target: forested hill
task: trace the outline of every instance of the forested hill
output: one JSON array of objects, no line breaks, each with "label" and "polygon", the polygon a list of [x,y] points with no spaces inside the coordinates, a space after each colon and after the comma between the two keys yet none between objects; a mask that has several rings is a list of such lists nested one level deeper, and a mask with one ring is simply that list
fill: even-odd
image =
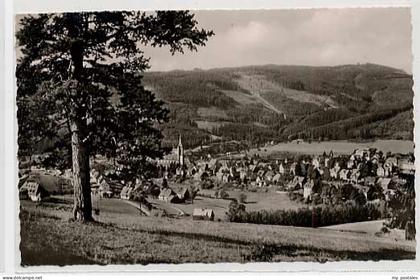
[{"label": "forested hill", "polygon": [[183,134],[184,143],[190,147],[206,143],[218,139],[246,140],[253,144],[299,138],[310,139],[371,139],[375,138],[398,139],[413,139],[413,105],[412,76],[400,70],[373,64],[360,64],[329,67],[287,66],[269,65],[187,71],[153,72],[144,73],[144,85],[161,99],[165,101],[171,112],[171,121],[162,126],[167,144],[171,145],[176,142],[179,133]]}]

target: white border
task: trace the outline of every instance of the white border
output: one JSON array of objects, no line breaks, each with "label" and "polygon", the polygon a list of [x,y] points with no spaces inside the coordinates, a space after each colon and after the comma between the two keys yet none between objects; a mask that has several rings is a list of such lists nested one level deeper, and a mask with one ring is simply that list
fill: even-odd
[{"label": "white border", "polygon": [[[5,56],[4,52],[5,48],[4,34],[6,21],[2,19],[4,19],[4,4],[3,0],[0,0],[0,61],[0,104],[4,104],[4,99],[6,95],[3,93],[4,89],[3,87],[5,79],[4,70],[4,64]],[[5,146],[1,144],[0,147],[0,178],[4,178],[4,156]],[[5,209],[0,209],[0,225],[2,225],[0,229],[0,240],[4,240],[5,231],[3,226],[4,224],[4,218]],[[0,272],[4,270],[4,261],[5,257],[4,242],[0,242]],[[5,126],[3,115],[0,120],[0,131],[5,131],[4,124]],[[0,187],[0,197],[3,198],[4,196],[4,187]]]},{"label": "white border", "polygon": [[[7,24],[5,35],[6,48],[5,53],[6,57],[5,82],[6,89],[5,102],[1,104],[5,119],[4,141],[5,153],[5,180],[6,192],[5,196],[6,222],[6,233],[5,240],[9,240],[6,244],[5,252],[7,252],[6,265],[6,272],[12,272],[16,270],[20,272],[57,272],[120,271],[224,271],[346,271],[390,271],[395,272],[416,271],[420,270],[420,262],[418,256],[415,261],[392,261],[368,262],[356,261],[352,262],[308,263],[297,262],[291,263],[262,263],[240,264],[234,263],[202,264],[160,265],[143,265],[78,266],[56,267],[51,266],[20,268],[19,239],[19,221],[17,216],[18,210],[16,186],[17,178],[16,142],[17,136],[17,123],[15,115],[15,82],[14,71],[15,67],[14,42],[14,18],[13,13],[30,13],[99,10],[145,10],[168,9],[269,9],[314,8],[374,7],[384,7],[411,6],[413,23],[413,53],[414,57],[413,72],[415,78],[414,93],[419,92],[419,85],[420,67],[418,58],[420,29],[420,5],[419,1],[397,0],[356,0],[352,1],[330,0],[305,0],[285,1],[263,0],[257,1],[247,0],[242,1],[236,0],[229,1],[224,0],[202,1],[188,0],[167,2],[163,1],[131,0],[106,0],[98,1],[76,0],[68,1],[46,0],[14,0],[6,0],[5,17]],[[419,197],[416,196],[416,210],[417,230],[419,222]],[[420,166],[416,161],[416,178],[420,178]],[[413,136],[416,144],[419,136],[417,125]],[[419,96],[415,94],[414,102],[417,109],[419,102]],[[420,160],[420,152],[416,148],[415,153],[416,158]],[[413,113],[416,120],[419,116],[416,108]],[[419,252],[419,238],[417,237],[417,252]],[[416,189],[418,189],[418,184],[416,179]]]},{"label": "white border", "polygon": [[216,10],[223,9],[283,9],[310,8],[323,8],[327,7],[332,8],[377,6],[375,7],[385,6],[389,7],[394,6],[410,6],[411,0],[354,0],[350,1],[338,0],[263,0],[256,1],[250,0],[232,0],[228,1],[224,0],[199,1],[195,0],[178,0],[174,1],[154,0],[118,0],[117,2],[112,0],[90,1],[77,0],[73,1],[39,0],[35,1],[27,0],[15,0],[14,8],[15,13],[42,12],[50,12],[102,10],[160,10],[183,9],[189,9],[193,10],[204,9]]}]

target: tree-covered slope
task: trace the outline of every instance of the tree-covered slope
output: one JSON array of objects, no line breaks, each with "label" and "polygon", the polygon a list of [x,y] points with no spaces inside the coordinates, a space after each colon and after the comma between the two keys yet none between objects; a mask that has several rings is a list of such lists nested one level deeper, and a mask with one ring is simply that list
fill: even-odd
[{"label": "tree-covered slope", "polygon": [[179,132],[186,135],[187,146],[194,146],[212,141],[216,136],[234,140],[246,140],[253,144],[297,138],[359,139],[382,138],[412,139],[413,122],[412,118],[413,84],[412,76],[400,70],[375,64],[360,64],[329,67],[291,66],[268,65],[186,71],[154,72],[145,73],[143,81],[147,88],[152,90],[160,99],[164,100],[171,111],[171,121],[162,126],[168,145],[173,144]]}]

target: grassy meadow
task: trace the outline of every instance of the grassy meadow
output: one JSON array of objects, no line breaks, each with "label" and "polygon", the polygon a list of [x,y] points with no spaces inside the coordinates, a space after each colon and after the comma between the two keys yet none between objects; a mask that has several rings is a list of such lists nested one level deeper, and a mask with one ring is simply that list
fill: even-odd
[{"label": "grassy meadow", "polygon": [[116,199],[107,201],[107,206],[102,209],[99,215],[95,216],[96,222],[83,224],[71,221],[71,203],[65,200],[57,199],[39,204],[28,201],[21,201],[21,242],[20,246],[22,265],[118,264],[181,263],[195,262],[202,263],[227,262],[250,262],[313,261],[319,262],[349,260],[398,260],[415,258],[415,242],[397,241],[356,232],[344,232],[328,229],[318,229],[265,225],[242,224],[219,222],[193,221],[192,219],[156,218],[142,216],[135,211],[121,213],[120,209],[125,203]]},{"label": "grassy meadow", "polygon": [[403,140],[376,140],[378,141],[366,142],[336,141],[308,142],[297,143],[296,141],[284,143],[281,143],[259,149],[251,149],[249,154],[258,154],[261,156],[265,156],[272,155],[276,153],[289,152],[289,153],[306,154],[321,155],[325,152],[333,151],[336,154],[351,154],[355,149],[372,148],[376,148],[384,153],[391,151],[394,153],[401,153],[405,154],[414,152],[414,145],[413,141]]}]

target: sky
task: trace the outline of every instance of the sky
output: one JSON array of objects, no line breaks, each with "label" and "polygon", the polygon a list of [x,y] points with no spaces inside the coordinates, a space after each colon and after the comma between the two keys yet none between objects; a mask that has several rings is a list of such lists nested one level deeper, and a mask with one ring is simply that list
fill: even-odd
[{"label": "sky", "polygon": [[151,57],[151,71],[164,71],[176,69],[188,70],[196,68],[207,69],[212,68],[267,64],[329,66],[344,64],[373,63],[394,67],[412,74],[411,29],[411,16],[409,8],[351,8],[346,9],[315,9],[235,11],[193,11],[199,27],[213,30],[215,35],[208,40],[206,46],[198,48],[198,52],[191,52],[187,51],[183,54],[171,55],[167,48],[160,48],[144,47],[145,54]]}]

